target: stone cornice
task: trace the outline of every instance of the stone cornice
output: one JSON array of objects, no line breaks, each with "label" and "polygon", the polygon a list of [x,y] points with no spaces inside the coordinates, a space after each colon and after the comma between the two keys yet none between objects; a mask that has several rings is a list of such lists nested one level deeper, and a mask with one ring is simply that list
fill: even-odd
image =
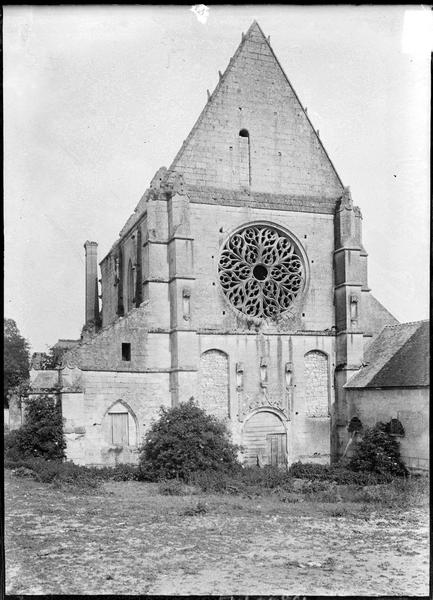
[{"label": "stone cornice", "polygon": [[185,192],[188,196],[191,203],[202,204],[221,205],[239,207],[246,207],[267,210],[265,209],[299,212],[317,213],[334,215],[338,197],[331,197],[305,196],[286,194],[274,194],[250,191],[240,189],[236,190],[202,187],[189,185],[185,187]]}]

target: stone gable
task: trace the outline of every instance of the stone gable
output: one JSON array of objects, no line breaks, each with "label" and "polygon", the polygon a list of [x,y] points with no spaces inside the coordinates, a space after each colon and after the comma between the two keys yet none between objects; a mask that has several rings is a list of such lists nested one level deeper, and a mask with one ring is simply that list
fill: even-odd
[{"label": "stone gable", "polygon": [[[238,190],[249,185],[252,191],[328,198],[337,196],[343,188],[340,180],[301,104],[258,25],[254,22],[248,31],[194,127],[174,161],[170,169],[183,174],[185,183],[193,185],[219,187]],[[247,145],[249,141],[250,182],[245,174],[248,150]],[[238,135],[244,129],[249,133],[249,140]]]}]

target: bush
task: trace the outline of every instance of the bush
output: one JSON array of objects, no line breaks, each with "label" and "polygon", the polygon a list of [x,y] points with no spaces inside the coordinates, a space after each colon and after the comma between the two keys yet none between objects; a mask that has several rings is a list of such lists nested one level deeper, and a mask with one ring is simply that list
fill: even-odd
[{"label": "bush", "polygon": [[71,486],[86,488],[96,488],[100,486],[102,479],[95,474],[94,470],[68,462],[62,463],[55,461],[48,461],[39,457],[31,457],[17,461],[5,460],[5,467],[12,469],[15,476],[24,477],[31,477],[37,481],[50,484],[56,487]]},{"label": "bush", "polygon": [[349,468],[355,471],[366,471],[383,475],[395,476],[399,477],[408,475],[408,472],[400,456],[399,443],[393,436],[389,434],[385,425],[378,423],[375,427],[367,429],[364,434],[362,439],[357,446],[354,453],[349,463]]},{"label": "bush", "polygon": [[5,457],[14,460],[31,457],[41,457],[53,461],[62,461],[65,456],[66,443],[64,439],[62,417],[60,403],[47,396],[40,396],[28,402],[26,406],[24,423],[19,430],[12,431],[5,436]]},{"label": "bush", "polygon": [[119,464],[112,467],[92,467],[91,469],[95,474],[95,475],[104,480],[117,481],[135,481],[140,480],[140,472],[138,466],[130,464]]},{"label": "bush", "polygon": [[184,496],[196,494],[198,490],[192,486],[187,485],[178,479],[174,480],[170,480],[161,482],[158,487],[158,493],[162,495],[171,496]]},{"label": "bush", "polygon": [[389,473],[380,473],[368,471],[354,471],[340,464],[326,465],[311,463],[304,463],[298,462],[292,464],[289,469],[289,474],[293,477],[315,481],[326,481],[333,482],[340,485],[373,485],[392,481],[393,475]]},{"label": "bush", "polygon": [[238,465],[237,458],[238,448],[230,442],[228,430],[225,425],[213,416],[207,414],[200,408],[191,400],[176,407],[168,409],[161,406],[160,417],[152,426],[146,435],[145,440],[140,452],[140,477],[153,481],[160,479],[169,479],[178,478],[186,480],[193,472],[202,471],[219,471],[235,469]]},{"label": "bush", "polygon": [[275,467],[267,466],[263,468],[253,467],[248,467],[242,468],[241,466],[230,471],[219,471],[197,472],[191,473],[188,478],[188,482],[201,488],[202,491],[208,493],[223,493],[243,496],[249,498],[272,494],[285,494],[292,491],[292,481],[287,471]]},{"label": "bush", "polygon": [[183,516],[197,516],[205,514],[208,512],[208,508],[205,502],[199,501],[196,505],[185,508],[187,509],[182,510],[180,514]]},{"label": "bush", "polygon": [[318,480],[328,479],[330,475],[330,465],[326,465],[314,463],[302,463],[298,461],[294,463],[290,466],[288,471],[291,476],[296,478],[305,479],[320,479]]}]

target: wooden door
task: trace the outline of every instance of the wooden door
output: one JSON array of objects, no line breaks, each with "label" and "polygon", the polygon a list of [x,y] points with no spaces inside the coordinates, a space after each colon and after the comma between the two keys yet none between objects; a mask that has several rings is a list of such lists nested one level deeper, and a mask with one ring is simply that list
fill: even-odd
[{"label": "wooden door", "polygon": [[111,413],[112,439],[112,443],[118,445],[128,445],[128,413]]},{"label": "wooden door", "polygon": [[286,434],[280,433],[273,434],[267,434],[267,445],[268,449],[267,452],[269,459],[269,464],[275,466],[284,466],[286,463]]},{"label": "wooden door", "polygon": [[[253,466],[257,465],[262,466],[276,463],[271,463],[272,447],[273,449],[274,460],[279,464],[284,464],[286,451],[286,431],[283,423],[279,417],[273,413],[266,411],[262,411],[253,415],[244,425],[242,445],[245,449],[245,458],[246,464]],[[272,436],[276,436],[272,443]]]}]

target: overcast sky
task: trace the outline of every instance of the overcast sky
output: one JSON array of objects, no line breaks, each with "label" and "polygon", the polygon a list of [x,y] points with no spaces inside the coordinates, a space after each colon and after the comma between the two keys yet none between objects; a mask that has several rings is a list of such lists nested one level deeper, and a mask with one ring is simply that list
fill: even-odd
[{"label": "overcast sky", "polygon": [[257,19],[314,125],[344,184],[351,187],[353,200],[362,210],[364,246],[369,254],[369,284],[377,298],[402,322],[427,318],[429,301],[429,147],[431,11],[420,6],[294,7],[271,5],[211,6],[206,23],[200,22],[188,6],[106,6],[4,7],[4,66],[5,316],[14,319],[34,351],[44,351],[59,338],[78,338],[84,321],[84,243],[87,239],[99,242],[99,261],[105,256],[159,167],[169,166],[207,101],[206,89],[213,91],[218,81],[218,69],[223,72],[253,19]]}]

